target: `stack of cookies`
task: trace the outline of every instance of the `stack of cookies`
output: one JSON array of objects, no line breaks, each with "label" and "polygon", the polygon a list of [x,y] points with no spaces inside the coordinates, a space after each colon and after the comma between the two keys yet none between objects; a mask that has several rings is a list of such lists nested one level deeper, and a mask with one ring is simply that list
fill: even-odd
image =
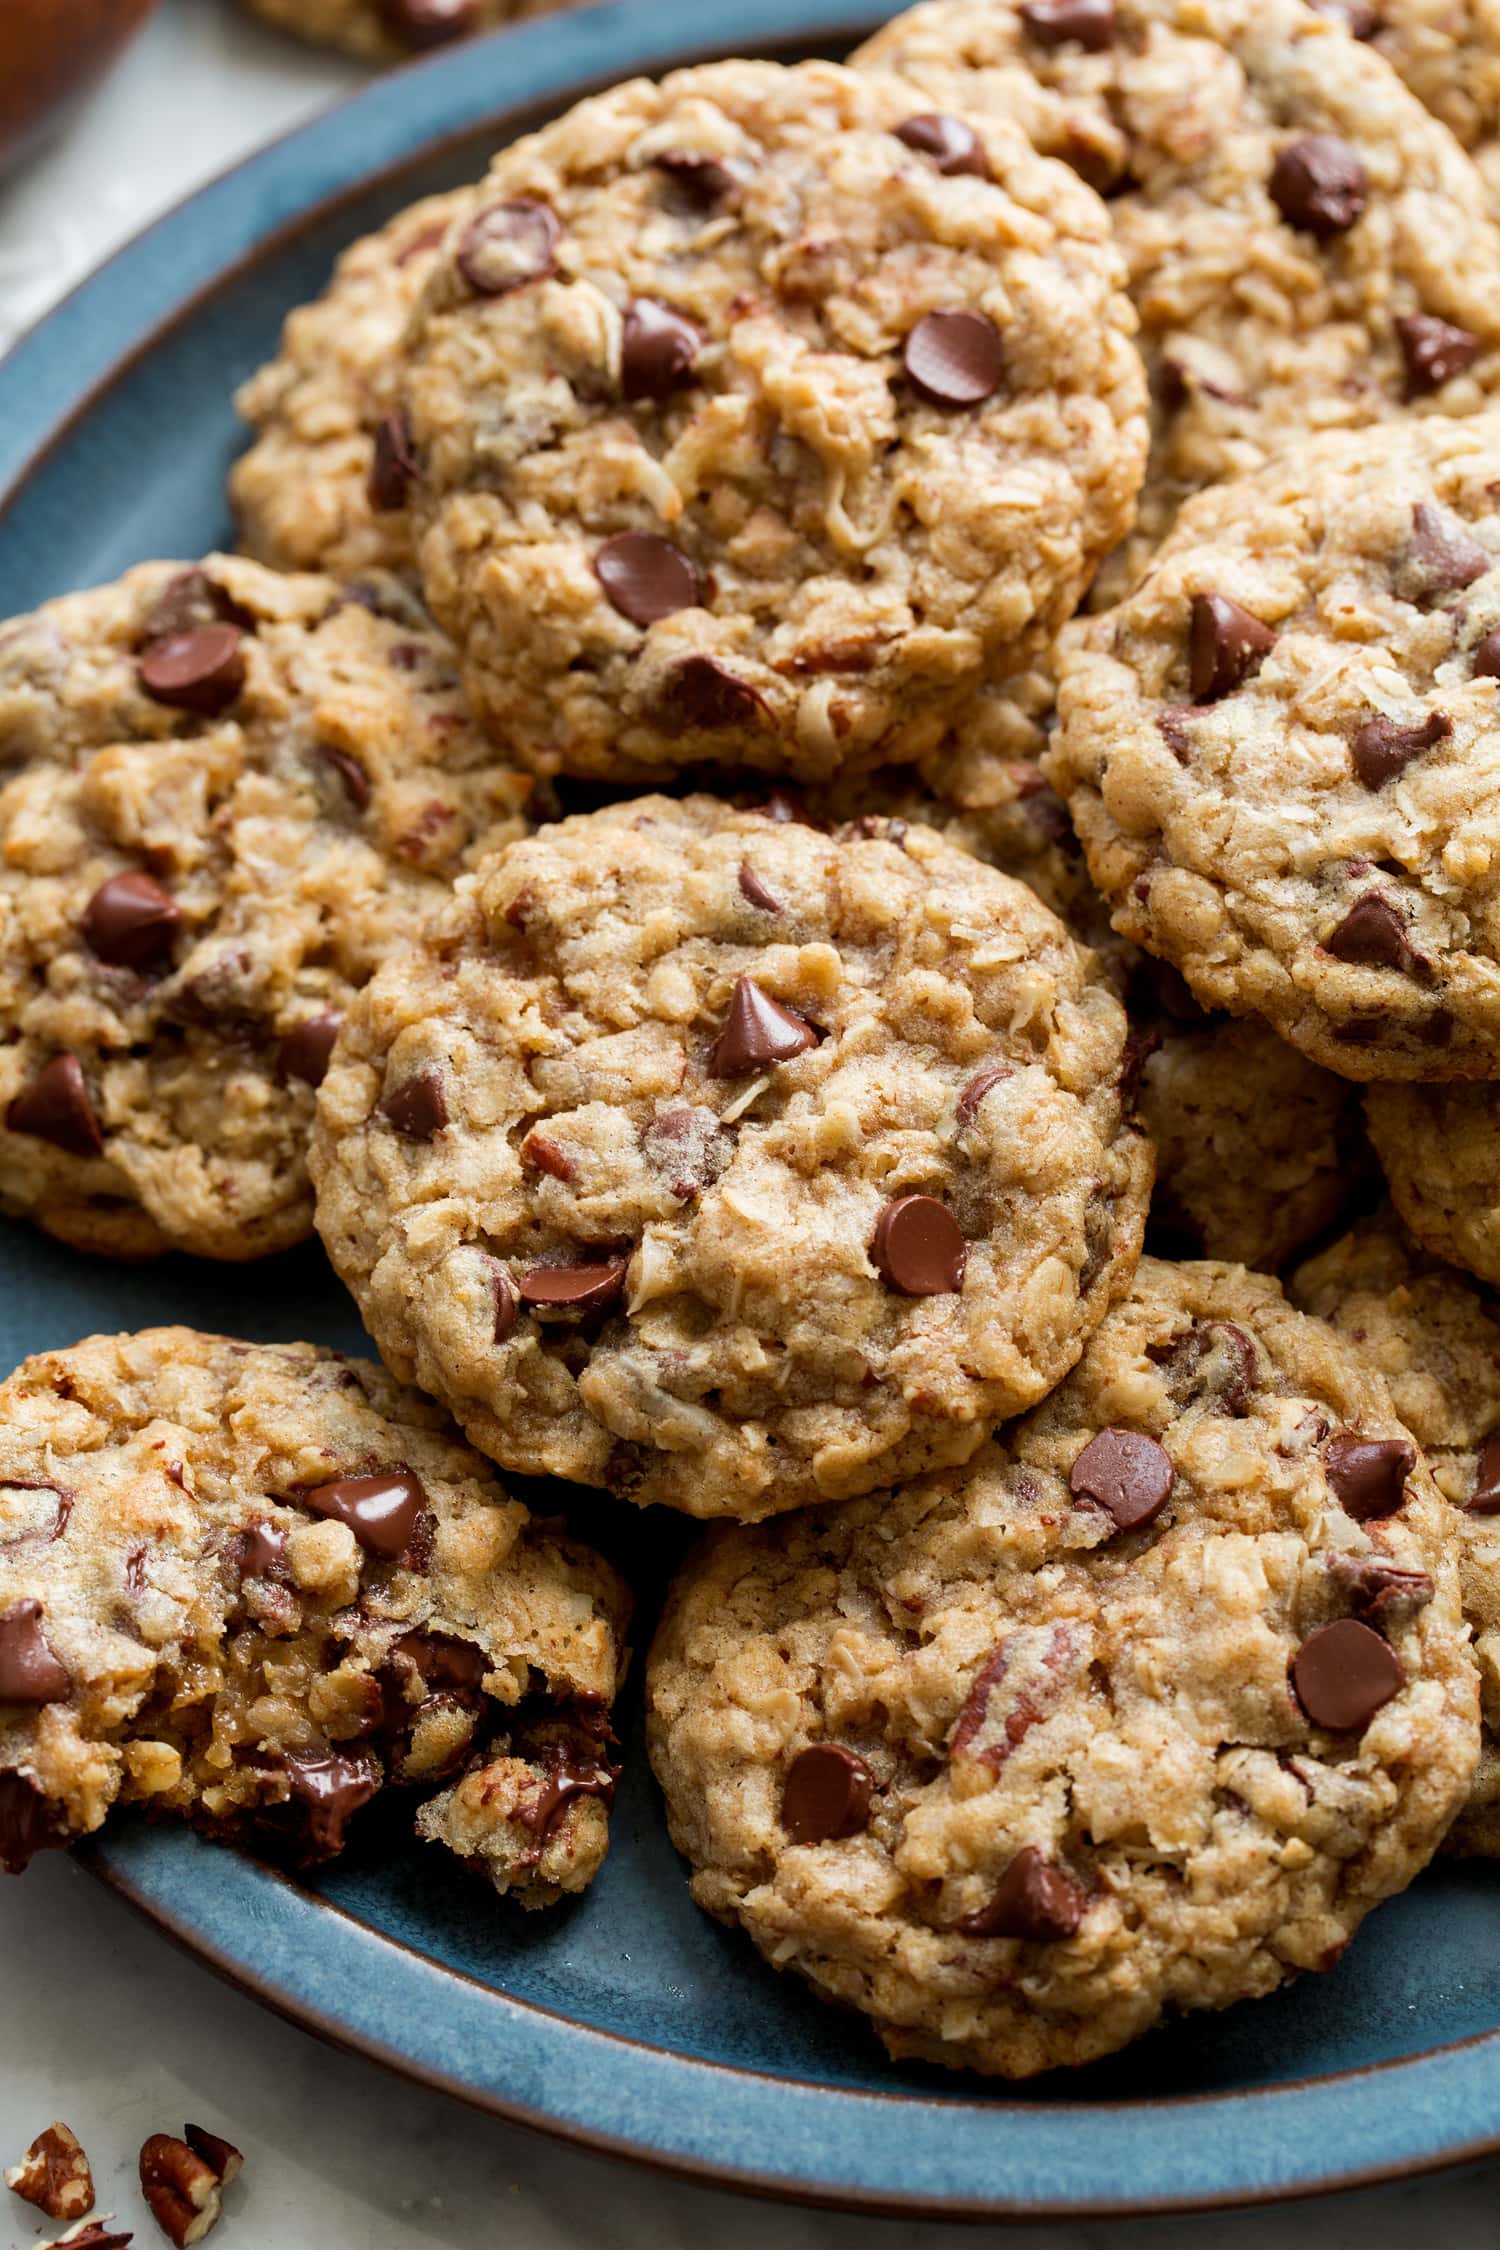
[{"label": "stack of cookies", "polygon": [[232,478],[241,555],[144,567],[0,633],[0,1200],[89,1253],[252,1258],[318,1232],[385,1365],[161,1330],[44,1355],[0,1390],[0,1853],[13,1866],[132,1800],[316,1861],[380,1786],[418,1790],[417,1829],[529,1905],[584,1887],[604,1858],[630,1594],[597,1554],[505,1494],[497,1470],[713,1520],[669,1589],[644,1676],[652,1761],[697,1900],[910,2055],[1017,2077],[1109,2053],[1172,2013],[1245,1999],[1335,1963],[1364,1914],[1449,1848],[1500,1852],[1500,1314],[1500,1124],[1500,403],[1500,229],[1482,157],[1484,71],[1407,0],[1375,20],[1266,0],[927,0],[842,64],[733,61],[615,88],[499,154],[486,181],[418,206],[351,250],[239,401],[256,434]]}]

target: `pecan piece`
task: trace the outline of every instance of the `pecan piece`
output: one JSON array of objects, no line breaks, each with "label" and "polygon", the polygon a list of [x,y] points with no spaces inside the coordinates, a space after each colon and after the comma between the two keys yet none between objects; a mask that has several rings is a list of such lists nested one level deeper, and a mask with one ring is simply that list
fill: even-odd
[{"label": "pecan piece", "polygon": [[96,2197],[88,2159],[76,2136],[66,2124],[56,2120],[35,2138],[20,2161],[2,2172],[5,2186],[55,2220],[77,2220],[91,2211]]},{"label": "pecan piece", "polygon": [[217,2222],[221,2212],[223,2188],[236,2176],[242,2165],[241,2153],[228,2142],[193,2125],[184,2127],[185,2139],[159,2133],[148,2138],[140,2151],[139,2168],[143,2197],[164,2235],[179,2250],[200,2242]]}]

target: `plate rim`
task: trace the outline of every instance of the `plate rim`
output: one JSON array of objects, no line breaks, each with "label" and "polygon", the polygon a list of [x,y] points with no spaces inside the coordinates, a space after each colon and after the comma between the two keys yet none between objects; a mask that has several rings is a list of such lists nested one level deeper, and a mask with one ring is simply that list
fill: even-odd
[{"label": "plate rim", "polygon": [[[486,128],[523,131],[533,116],[632,75],[762,48],[852,44],[890,11],[871,0],[739,0],[732,37],[705,37],[700,0],[604,0],[602,4],[500,31],[404,65],[354,89],[217,173],[123,241],[0,357],[0,530],[30,485],[115,386],[246,274],[357,200]],[[431,2066],[313,1999],[286,1975],[272,1979],[128,1867],[129,1851],[107,1832],[74,1856],[93,1877],[211,1971],[310,2034],[507,2122],[677,2177],[782,2201],[878,2216],[1024,2221],[1137,2217],[1248,2208],[1417,2177],[1500,2152],[1500,2126],[1454,2141],[1432,2120],[1429,2145],[1387,2160],[1171,2192],[1151,2183],[1131,2194],[945,2195],[759,2169],[604,2129]],[[920,2095],[779,2077],[632,2038],[483,1984],[251,1860],[234,1863],[294,1901],[294,1915],[335,1915],[357,1943],[406,1960],[409,1974],[450,1980],[591,2040],[661,2058],[691,2075],[757,2081],[785,2099],[831,2105],[921,2104]],[[1193,2109],[1243,2116],[1264,2104],[1315,2092],[1327,2099],[1366,2080],[1407,2081],[1443,2063],[1500,2064],[1500,2027],[1409,2055],[1219,2095],[1156,2096],[1132,2103],[1008,2102],[1003,2093],[942,2104],[957,2117],[978,2109],[996,2121],[1110,2112],[1159,2120]],[[498,107],[481,59],[516,60],[526,91]]]}]

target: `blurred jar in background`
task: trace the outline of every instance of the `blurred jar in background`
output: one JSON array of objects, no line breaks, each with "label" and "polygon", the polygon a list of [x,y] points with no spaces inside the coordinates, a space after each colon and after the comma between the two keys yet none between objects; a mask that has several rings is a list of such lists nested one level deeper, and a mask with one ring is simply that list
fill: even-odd
[{"label": "blurred jar in background", "polygon": [[156,0],[0,0],[0,166],[13,166],[65,119],[69,105],[99,80],[151,13]]}]

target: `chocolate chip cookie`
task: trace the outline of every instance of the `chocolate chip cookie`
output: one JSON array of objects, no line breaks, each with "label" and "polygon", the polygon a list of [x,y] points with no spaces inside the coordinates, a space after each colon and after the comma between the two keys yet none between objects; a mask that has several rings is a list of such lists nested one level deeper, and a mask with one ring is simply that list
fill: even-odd
[{"label": "chocolate chip cookie", "polygon": [[1477,1083],[1465,1085],[1393,1086],[1368,1089],[1365,1111],[1371,1137],[1394,1202],[1411,1234],[1428,1250],[1494,1284],[1500,1284],[1500,1121],[1495,1084]]},{"label": "chocolate chip cookie", "polygon": [[557,12],[578,0],[246,0],[251,10],[265,21],[315,44],[334,47],[366,59],[389,63],[519,20]]},{"label": "chocolate chip cookie", "polygon": [[133,1258],[171,1247],[237,1260],[285,1247],[312,1231],[305,1151],[315,1088],[349,997],[446,893],[468,855],[521,833],[529,788],[470,722],[447,645],[408,591],[390,578],[344,589],[323,576],[282,577],[243,560],[214,556],[198,567],[145,564],[112,586],[64,598],[0,629],[0,729],[7,767],[0,790],[0,1205],[80,1247]]},{"label": "chocolate chip cookie", "polygon": [[411,468],[409,437],[393,397],[397,352],[405,327],[449,226],[469,204],[464,192],[424,199],[343,253],[324,295],[289,314],[278,354],[238,390],[235,407],[258,434],[231,474],[230,491],[242,547],[277,570],[319,570],[350,578],[373,568],[414,571],[411,535],[404,509]]},{"label": "chocolate chip cookie", "polygon": [[117,1802],[184,1817],[211,1835],[260,1843],[308,1866],[340,1851],[349,1819],[387,1783],[422,1792],[416,1828],[532,1907],[585,1887],[604,1859],[614,1782],[608,1714],[621,1670],[629,1598],[606,1564],[509,1498],[436,1408],[373,1365],[310,1346],[254,1346],[176,1328],[94,1339],[26,1361],[0,1390],[0,1865],[19,1870],[36,1850],[94,1832]]},{"label": "chocolate chip cookie", "polygon": [[1157,1177],[1151,1212],[1153,1240],[1169,1241],[1178,1252],[1274,1270],[1337,1221],[1362,1183],[1361,1110],[1358,1088],[1314,1064],[1259,1022],[1216,1018],[1166,1025],[1141,1067],[1139,1116],[1157,1152]]},{"label": "chocolate chip cookie", "polygon": [[927,147],[909,88],[880,74],[744,60],[617,87],[499,155],[471,220],[445,247],[408,340],[404,392],[415,464],[410,496],[428,599],[463,648],[475,709],[535,767],[630,781],[709,761],[818,779],[926,754],[981,685],[1039,652],[1129,520],[1145,457],[1144,391],[1120,262],[1100,200],[1001,116],[977,128],[974,161],[957,168]]},{"label": "chocolate chip cookie", "polygon": [[1500,210],[1500,14],[1493,0],[1378,0],[1342,0],[1352,30],[1372,44],[1393,66],[1426,107],[1441,119],[1471,154],[1490,191],[1493,206]]},{"label": "chocolate chip cookie", "polygon": [[830,1997],[868,2013],[890,2052],[1019,2077],[1111,2053],[1167,2015],[1268,1993],[1295,1973],[1331,1968],[1367,1910],[1407,1883],[1432,1854],[1470,1785],[1478,1750],[1477,1693],[1442,1499],[1377,1375],[1329,1329],[1290,1310],[1274,1280],[1233,1267],[1146,1262],[1061,1389],[962,1468],[753,1530],[720,1526],[691,1557],[671,1595],[647,1673],[651,1754],[697,1901]]},{"label": "chocolate chip cookie", "polygon": [[1449,1538],[1458,1555],[1464,1613],[1473,1627],[1481,1686],[1484,1745],[1473,1788],[1447,1840],[1447,1849],[1500,1857],[1500,1306],[1466,1277],[1423,1253],[1389,1214],[1361,1226],[1300,1269],[1290,1285],[1294,1299],[1352,1340],[1388,1383],[1398,1413],[1421,1445],[1449,1509]]},{"label": "chocolate chip cookie", "polygon": [[1151,1158],[1124,1109],[1127,1020],[1088,959],[1032,893],[919,827],[831,833],[698,797],[645,799],[559,822],[490,859],[421,946],[379,974],[350,1013],[323,1089],[312,1161],[321,1235],[390,1365],[448,1403],[478,1446],[509,1468],[559,1475],[698,1514],[753,1518],[877,1486],[974,1453],[992,1423],[1050,1390],[1129,1278],[1140,1243]]},{"label": "chocolate chip cookie", "polygon": [[1348,1078],[1422,1080],[1500,1076],[1500,895],[1495,874],[1500,808],[1500,506],[1500,416],[1425,420],[1311,440],[1281,464],[1194,500],[1137,590],[1113,612],[1062,638],[1059,720],[1045,763],[1068,804],[1118,931],[1177,965],[1205,1005],[1257,1013],[1314,1060]]},{"label": "chocolate chip cookie", "polygon": [[1495,393],[1500,375],[1500,249],[1485,184],[1468,158],[1379,55],[1297,0],[934,0],[894,19],[854,60],[900,72],[930,100],[936,130],[970,129],[992,112],[1016,119],[1043,152],[1066,161],[1109,196],[1153,387],[1153,442],[1137,533],[1102,576],[1107,599],[1126,592],[1190,493],[1256,467],[1300,433],[1409,417],[1413,412],[1469,413]]}]

